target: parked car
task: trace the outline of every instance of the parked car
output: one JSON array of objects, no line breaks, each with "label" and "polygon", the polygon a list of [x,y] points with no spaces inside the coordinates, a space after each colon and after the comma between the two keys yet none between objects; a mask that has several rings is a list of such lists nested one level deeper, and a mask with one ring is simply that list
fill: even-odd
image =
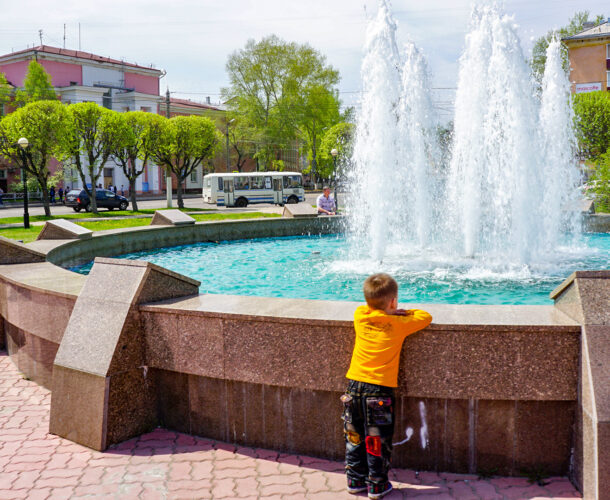
[{"label": "parked car", "polygon": [[[101,189],[96,189],[96,198],[97,208],[106,208],[110,210],[117,208],[120,210],[126,210],[129,204],[128,199],[109,190]],[[75,212],[79,212],[83,209],[90,213],[91,209],[91,206],[89,197],[84,189],[80,190],[70,190],[66,196],[66,200],[65,204],[68,206],[72,206]]]}]

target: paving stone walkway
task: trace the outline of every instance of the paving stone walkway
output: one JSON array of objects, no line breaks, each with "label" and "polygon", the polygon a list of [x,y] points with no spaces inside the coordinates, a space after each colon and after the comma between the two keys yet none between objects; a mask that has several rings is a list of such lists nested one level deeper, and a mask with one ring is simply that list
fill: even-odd
[{"label": "paving stone walkway", "polygon": [[[0,499],[144,499],[301,499],[366,499],[365,495],[352,496],[346,493],[342,463],[303,456],[287,455],[268,450],[239,447],[220,442],[159,429],[115,446],[102,454],[48,433],[50,392],[34,383],[23,378],[4,351],[0,351]],[[556,477],[547,479],[545,486],[532,485],[524,478],[495,478],[483,480],[475,476],[424,472],[396,469],[391,472],[395,491],[388,495],[387,499],[414,498],[427,500],[556,498],[567,499],[581,498],[566,478]]]}]

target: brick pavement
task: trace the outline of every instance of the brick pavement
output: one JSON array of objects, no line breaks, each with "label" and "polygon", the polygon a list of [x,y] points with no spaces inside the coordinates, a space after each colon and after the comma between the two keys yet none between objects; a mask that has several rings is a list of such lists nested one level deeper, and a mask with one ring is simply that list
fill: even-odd
[{"label": "brick pavement", "polygon": [[[81,499],[242,499],[345,499],[366,498],[366,495],[353,496],[346,493],[342,463],[303,456],[287,455],[268,450],[240,447],[220,442],[159,429],[113,447],[105,452],[97,452],[48,433],[50,392],[34,383],[23,378],[4,351],[0,351],[0,499],[26,499],[33,500],[70,498]],[[425,472],[398,469],[391,471],[395,490],[386,499],[417,498],[427,500],[552,498],[573,499],[581,497],[566,478],[549,478],[544,487],[532,485],[524,478],[496,478],[484,480],[474,476]]]}]

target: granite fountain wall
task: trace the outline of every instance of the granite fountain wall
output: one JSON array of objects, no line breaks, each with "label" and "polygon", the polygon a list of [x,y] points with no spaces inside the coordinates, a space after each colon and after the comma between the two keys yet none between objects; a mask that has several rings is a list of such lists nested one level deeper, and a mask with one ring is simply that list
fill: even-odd
[{"label": "granite fountain wall", "polygon": [[[241,444],[338,459],[343,452],[339,397],[343,389],[353,343],[351,319],[355,303],[228,296],[198,295],[195,281],[149,264],[98,258],[89,278],[66,271],[55,264],[82,262],[92,257],[189,242],[336,231],[335,219],[270,220],[235,223],[198,224],[187,227],[155,227],[100,233],[87,240],[43,240],[24,246],[1,243],[27,263],[9,264],[11,257],[0,261],[0,339],[23,374],[52,389],[51,431],[99,450],[157,426]],[[555,292],[558,306],[429,306],[435,320],[429,328],[406,339],[402,357],[395,440],[395,465],[417,469],[506,474],[572,474],[576,484],[600,498],[608,489],[608,401],[607,387],[609,273],[599,273],[593,278],[578,273]]]}]

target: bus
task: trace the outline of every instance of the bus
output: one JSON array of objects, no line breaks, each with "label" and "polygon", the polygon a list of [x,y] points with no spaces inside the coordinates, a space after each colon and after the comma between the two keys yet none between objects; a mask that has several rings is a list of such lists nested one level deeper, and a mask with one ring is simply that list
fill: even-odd
[{"label": "bus", "polygon": [[249,173],[213,173],[204,176],[203,181],[202,196],[205,203],[215,204],[219,206],[234,207],[245,207],[250,204],[261,203],[273,203],[277,205],[292,204],[305,201],[305,196],[301,174],[297,172],[251,172]]}]

